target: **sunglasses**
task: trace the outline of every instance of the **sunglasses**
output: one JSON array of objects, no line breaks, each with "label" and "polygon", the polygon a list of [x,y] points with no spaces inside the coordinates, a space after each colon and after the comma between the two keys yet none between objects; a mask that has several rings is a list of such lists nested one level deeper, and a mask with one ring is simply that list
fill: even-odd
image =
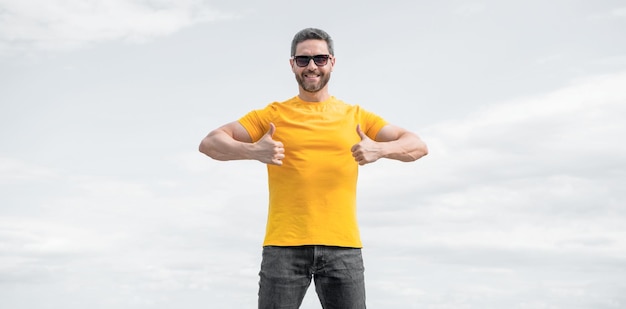
[{"label": "sunglasses", "polygon": [[316,66],[325,66],[328,62],[330,55],[322,55],[306,56],[302,55],[300,56],[293,56],[293,58],[295,62],[298,67],[305,67],[309,65],[311,59],[313,60]]}]

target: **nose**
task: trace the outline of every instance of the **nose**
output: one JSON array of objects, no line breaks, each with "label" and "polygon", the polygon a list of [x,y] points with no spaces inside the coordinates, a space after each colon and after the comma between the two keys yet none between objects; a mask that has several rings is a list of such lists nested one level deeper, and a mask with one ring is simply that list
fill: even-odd
[{"label": "nose", "polygon": [[312,58],[310,58],[308,63],[306,67],[306,68],[310,70],[314,70],[317,69],[318,66],[317,66]]}]

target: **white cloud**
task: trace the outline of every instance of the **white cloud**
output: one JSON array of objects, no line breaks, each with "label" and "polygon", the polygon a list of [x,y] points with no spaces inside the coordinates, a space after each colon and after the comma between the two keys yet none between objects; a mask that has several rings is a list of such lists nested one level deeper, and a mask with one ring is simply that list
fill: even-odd
[{"label": "white cloud", "polygon": [[169,34],[197,23],[236,18],[233,14],[224,13],[210,7],[206,1],[198,0],[183,0],[179,1],[163,0],[100,0],[92,1],[70,0],[31,1],[9,0],[0,0],[0,52],[25,50],[29,49],[62,50],[78,48],[94,43],[113,40],[122,40],[138,42]]},{"label": "white cloud", "polygon": [[610,9],[604,11],[600,13],[594,14],[588,17],[588,18],[592,20],[615,19],[620,19],[626,17],[626,7],[618,7]]},{"label": "white cloud", "polygon": [[623,8],[618,8],[611,10],[611,16],[618,17],[622,17],[620,18],[626,17],[626,7],[621,7]]},{"label": "white cloud", "polygon": [[13,183],[25,181],[36,181],[56,178],[58,172],[52,169],[35,165],[16,158],[0,157],[0,184]]},{"label": "white cloud", "polygon": [[[207,291],[215,292],[221,289],[223,296],[248,290],[251,298],[254,294],[254,280],[247,280],[256,276],[264,207],[253,209],[242,215],[242,211],[249,207],[246,194],[230,197],[220,186],[212,187],[202,182],[187,185],[187,191],[162,185],[159,180],[138,182],[107,177],[57,173],[52,181],[44,181],[46,190],[37,187],[43,180],[34,177],[24,178],[9,183],[17,188],[25,188],[37,193],[27,199],[18,195],[20,191],[3,196],[3,216],[0,220],[0,282],[3,288],[34,284],[41,289],[42,297],[50,293],[60,295],[77,295],[90,304],[93,291],[109,293],[111,298],[95,301],[98,306],[117,307],[135,303],[169,306],[167,302],[179,302],[177,293],[191,293],[200,297],[207,297]],[[17,160],[4,159],[5,166],[31,166],[26,162],[8,164]],[[236,184],[235,176],[221,180],[223,187]],[[223,268],[229,263],[237,263],[240,267],[236,269]],[[242,245],[231,246],[231,242],[237,242]],[[187,192],[196,192],[188,197]]]},{"label": "white cloud", "polygon": [[454,14],[459,16],[466,17],[476,15],[481,13],[486,10],[485,9],[485,4],[483,3],[464,3],[456,8],[454,11]]}]

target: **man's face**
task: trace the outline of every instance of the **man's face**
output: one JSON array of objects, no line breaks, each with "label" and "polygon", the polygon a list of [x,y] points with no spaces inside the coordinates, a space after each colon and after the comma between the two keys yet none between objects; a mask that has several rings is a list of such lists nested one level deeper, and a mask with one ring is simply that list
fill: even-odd
[{"label": "man's face", "polygon": [[[298,66],[293,58],[289,60],[298,83],[302,89],[308,92],[317,92],[323,89],[328,83],[335,61],[334,57],[331,56],[325,65],[317,65],[314,60],[309,60],[308,64],[303,67]],[[329,55],[327,43],[323,40],[307,40],[300,43],[296,46],[296,51],[295,56],[306,56]]]}]

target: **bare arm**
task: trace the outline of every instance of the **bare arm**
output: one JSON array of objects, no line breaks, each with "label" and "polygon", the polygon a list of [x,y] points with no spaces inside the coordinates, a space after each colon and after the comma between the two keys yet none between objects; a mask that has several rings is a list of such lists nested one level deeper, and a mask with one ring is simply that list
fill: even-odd
[{"label": "bare arm", "polygon": [[282,165],[282,160],[284,157],[284,149],[282,143],[271,138],[276,129],[274,125],[270,123],[270,129],[261,139],[252,144],[252,139],[249,134],[241,124],[235,121],[222,126],[210,132],[201,142],[199,146],[199,151],[216,160],[224,161],[231,160],[256,160],[268,164]]},{"label": "bare arm", "polygon": [[361,138],[362,141],[352,147],[352,152],[355,159],[360,165],[363,165],[374,162],[381,158],[385,158],[407,162],[414,161],[428,154],[428,149],[425,143],[416,134],[394,125],[385,125],[378,133],[375,140],[372,140],[361,131],[359,126],[357,126],[357,133]]}]

